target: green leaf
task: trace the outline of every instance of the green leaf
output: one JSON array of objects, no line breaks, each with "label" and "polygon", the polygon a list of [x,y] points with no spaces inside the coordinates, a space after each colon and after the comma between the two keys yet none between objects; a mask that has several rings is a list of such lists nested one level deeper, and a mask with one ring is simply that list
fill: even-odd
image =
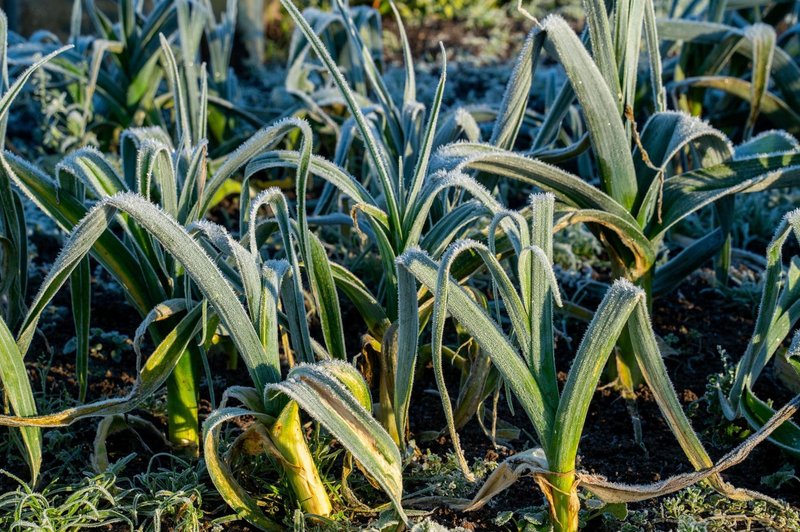
[{"label": "green leaf", "polygon": [[[638,79],[639,62],[641,51],[642,30],[647,5],[652,11],[652,0],[620,0],[616,2],[615,19],[615,43],[617,67],[619,83],[620,103],[622,109],[635,107],[636,88]],[[605,0],[596,0],[601,4],[605,4]],[[596,50],[593,45],[594,56],[597,57]]]},{"label": "green leaf", "polygon": [[416,101],[416,80],[413,59],[407,34],[402,19],[395,3],[393,0],[389,0],[389,4],[394,16],[400,38],[401,48],[403,57],[404,75],[404,91],[403,102],[404,106]]},{"label": "green leaf", "polygon": [[331,266],[324,246],[317,236],[309,232],[306,236],[310,243],[311,252],[308,258],[308,271],[314,273],[310,275],[315,297],[318,302],[323,335],[328,351],[333,358],[347,360],[347,351],[345,345],[343,324],[336,286],[334,282]]},{"label": "green leaf", "polygon": [[528,352],[532,362],[531,369],[537,381],[541,383],[548,403],[555,405],[558,401],[558,388],[551,384],[557,382],[554,353],[553,308],[554,296],[560,301],[558,286],[552,269],[553,253],[553,221],[555,197],[551,194],[539,194],[531,196],[531,245],[542,251],[547,262],[546,266],[529,260],[529,270],[521,273],[520,278],[528,277],[529,294],[524,294],[526,307],[530,318],[531,342]]},{"label": "green leaf", "polygon": [[800,151],[800,143],[792,136],[784,131],[778,130],[771,130],[763,132],[747,141],[739,145],[735,148],[735,157],[739,159],[764,154],[794,151]]},{"label": "green leaf", "polygon": [[[750,388],[745,388],[740,406],[744,417],[753,428],[759,428],[763,426],[776,411],[766,403],[754,395]],[[800,426],[791,421],[786,421],[770,435],[770,442],[774,444],[784,451],[796,458],[800,458]]]},{"label": "green leaf", "polygon": [[114,168],[104,155],[95,149],[86,147],[69,154],[58,162],[56,166],[56,178],[60,179],[62,173],[70,174],[73,178],[84,184],[97,198],[101,198],[130,190],[122,180]]},{"label": "green leaf", "polygon": [[[418,353],[420,328],[418,299],[416,283],[413,274],[401,265],[404,255],[398,258],[396,273],[398,292],[397,300],[398,304],[397,339],[397,360],[394,368],[393,397],[393,407],[397,428],[401,441],[405,441],[405,437]],[[385,344],[389,339],[384,339]]]},{"label": "green leaf", "polygon": [[12,329],[16,327],[25,310],[25,297],[27,289],[28,256],[27,241],[27,232],[24,209],[19,197],[11,187],[7,165],[3,164],[0,168],[0,294],[7,298],[4,317],[7,321],[7,325]]},{"label": "green leaf", "polygon": [[800,153],[784,153],[761,155],[727,162],[707,168],[695,170],[667,179],[664,186],[664,211],[662,223],[653,225],[645,231],[653,241],[658,239],[674,224],[705,206],[719,199],[732,194],[757,192],[773,188],[779,188],[800,185]]},{"label": "green leaf", "polygon": [[173,98],[179,135],[179,144],[183,144],[187,148],[192,146],[194,138],[192,134],[191,119],[187,97],[178,69],[177,62],[171,48],[169,42],[165,36],[161,33],[160,38],[162,52],[166,65],[165,69],[171,90],[173,94]]},{"label": "green leaf", "polygon": [[506,86],[503,98],[499,108],[489,143],[496,147],[508,150],[512,150],[525,116],[535,69],[546,36],[542,31],[532,30],[525,39],[523,46],[515,62],[511,76]]},{"label": "green leaf", "polygon": [[351,302],[365,321],[370,333],[377,338],[382,338],[390,324],[383,306],[371,292],[362,280],[342,266],[332,261],[330,265],[333,279],[339,289]]},{"label": "green leaf", "polygon": [[[547,34],[546,48],[564,67],[580,103],[585,118],[599,168],[599,172],[604,191],[626,208],[631,208],[635,201],[637,190],[635,172],[628,142],[628,136],[623,125],[618,101],[598,68],[572,29],[561,17],[551,16],[543,21],[544,30]],[[614,73],[617,63],[613,63]]]},{"label": "green leaf", "polygon": [[315,419],[321,423],[363,466],[389,496],[396,510],[404,521],[408,520],[402,507],[402,462],[399,451],[389,435],[363,406],[362,402],[353,395],[339,378],[342,372],[329,369],[340,367],[344,362],[330,361],[312,365],[301,365],[294,368],[283,382],[270,385],[269,389],[284,393],[294,400]]},{"label": "green leaf", "polygon": [[667,110],[666,97],[663,86],[662,77],[662,64],[658,31],[655,15],[654,2],[646,0],[644,21],[646,44],[649,60],[649,69],[651,88],[653,101],[656,112],[663,112]]},{"label": "green leaf", "polygon": [[618,503],[616,504],[612,503],[610,504],[606,504],[602,509],[604,514],[611,516],[618,521],[623,521],[627,519],[628,513],[628,509],[626,504],[622,503]]},{"label": "green leaf", "polygon": [[443,168],[453,171],[477,170],[518,180],[526,184],[533,185],[555,194],[559,201],[571,206],[603,210],[619,217],[626,218],[631,222],[636,223],[626,208],[609,196],[588,183],[580,177],[557,167],[515,152],[500,150],[485,144],[459,143],[443,147],[437,152],[435,164],[431,170]]},{"label": "green leaf", "polygon": [[[588,0],[583,3],[586,14],[587,24],[589,31],[592,55],[598,69],[602,74],[606,86],[612,95],[620,95],[620,82],[618,72],[618,63],[606,4],[605,0]],[[624,0],[620,4],[624,3]]]},{"label": "green leaf", "polygon": [[[222,424],[245,416],[254,416],[258,419],[264,420],[267,416],[242,408],[224,408],[215,411],[207,418],[203,426],[203,447],[207,470],[214,485],[225,501],[236,513],[241,518],[263,530],[276,532],[284,530],[283,526],[266,517],[257,503],[235,479],[235,475],[228,465],[219,456],[219,432]],[[266,434],[260,441],[268,441]]]},{"label": "green leaf", "polygon": [[89,346],[91,303],[91,271],[88,257],[85,257],[78,265],[70,278],[70,289],[72,314],[75,323],[76,343],[76,371],[79,388],[79,400],[84,403],[88,387],[88,368]]},{"label": "green leaf", "polygon": [[699,239],[673,257],[665,264],[657,267],[652,287],[652,296],[656,298],[667,294],[681,284],[685,279],[718,253],[725,242],[725,232],[718,228]]},{"label": "green leaf", "polygon": [[721,132],[700,119],[681,112],[666,112],[653,114],[648,120],[641,134],[641,145],[645,151],[637,147],[634,153],[635,164],[640,194],[637,219],[640,226],[645,227],[652,221],[660,207],[661,193],[669,166],[679,154],[689,147],[696,150],[697,166],[704,167],[722,163],[733,156],[733,148],[727,137]]},{"label": "green leaf", "polygon": [[[37,411],[27,371],[23,359],[23,355],[19,350],[13,337],[4,320],[0,319],[0,378],[5,396],[9,401],[15,414],[22,417],[35,416]],[[41,432],[38,427],[21,427],[20,430],[26,453],[25,458],[30,468],[32,484],[36,483],[40,471],[42,456],[42,447]]]},{"label": "green leaf", "polygon": [[408,228],[410,221],[409,213],[417,202],[417,198],[424,184],[424,180],[428,173],[429,163],[438,121],[446,79],[446,54],[442,45],[441,54],[442,58],[441,73],[430,112],[424,135],[417,159],[406,199],[404,218],[404,228]]},{"label": "green leaf", "polygon": [[547,461],[555,472],[567,472],[574,469],[576,454],[588,411],[589,405],[602,372],[616,343],[635,307],[646,299],[644,292],[627,281],[620,280],[615,282],[606,294],[589,326],[577,352],[562,392],[550,440],[546,449],[552,449],[555,459]]},{"label": "green leaf", "polygon": [[751,108],[745,128],[744,138],[749,139],[752,135],[753,129],[760,112],[763,98],[767,92],[777,38],[775,31],[772,27],[766,24],[758,23],[746,28],[745,35],[753,46],[750,104]]}]

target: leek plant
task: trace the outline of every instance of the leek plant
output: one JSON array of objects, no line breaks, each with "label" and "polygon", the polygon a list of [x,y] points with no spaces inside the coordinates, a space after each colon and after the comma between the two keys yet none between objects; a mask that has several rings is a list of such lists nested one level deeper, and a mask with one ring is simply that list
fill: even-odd
[{"label": "leek plant", "polygon": [[[787,267],[783,262],[783,252],[787,242],[793,233],[796,240],[800,241],[800,209],[787,214],[777,228],[766,254],[767,265],[762,280],[763,286],[758,315],[752,337],[736,367],[733,381],[730,390],[719,389],[719,398],[725,415],[730,421],[742,417],[755,429],[760,429],[774,412],[774,408],[754,394],[753,388],[767,364],[778,355],[794,373],[796,378],[800,377],[800,332],[796,332],[788,347],[784,345],[800,318],[800,256],[791,256]],[[794,456],[800,456],[800,427],[792,422],[787,422],[769,439],[781,449]]]},{"label": "leek plant", "polygon": [[[721,126],[741,131],[744,138],[751,137],[757,119],[762,116],[775,127],[797,134],[800,108],[800,87],[795,83],[800,70],[785,46],[797,32],[797,14],[790,14],[791,2],[763,2],[746,13],[739,2],[719,1],[711,3],[698,12],[699,5],[681,6],[675,1],[671,7],[668,18],[658,20],[658,34],[665,41],[661,49],[672,58],[664,63],[664,77],[671,80],[667,87],[677,104],[684,110],[698,116],[702,114]],[[774,25],[786,23],[794,25],[779,38]],[[755,20],[744,18],[757,12]]]},{"label": "leek plant", "polygon": [[[309,228],[303,200],[298,201],[296,225],[289,217],[287,200],[276,190],[268,190],[253,200],[245,199],[241,243],[232,239],[224,229],[202,220],[231,175],[260,152],[272,150],[289,134],[298,131],[302,138],[298,161],[297,198],[304,198],[312,159],[312,133],[308,125],[298,120],[282,121],[259,132],[207,176],[204,105],[195,116],[187,103],[176,61],[165,40],[161,40],[180,126],[177,147],[159,129],[131,129],[122,136],[121,175],[109,160],[94,150],[78,150],[60,162],[55,180],[9,153],[3,165],[16,184],[63,227],[71,229],[71,236],[24,321],[15,342],[26,351],[42,311],[66,279],[74,274],[90,253],[125,287],[130,300],[144,318],[135,344],[148,329],[158,348],[143,366],[139,382],[128,397],[98,402],[35,418],[7,417],[2,423],[21,426],[63,426],[85,416],[112,416],[129,411],[167,382],[170,436],[173,443],[190,446],[197,441],[197,367],[218,321],[227,332],[253,376],[254,388],[234,387],[223,397],[223,408],[207,421],[202,442],[211,477],[231,506],[244,517],[263,528],[277,528],[237,484],[227,466],[216,457],[219,425],[233,418],[254,414],[259,421],[236,446],[252,450],[252,443],[278,459],[304,511],[327,516],[333,509],[300,427],[299,406],[308,411],[330,430],[389,494],[402,515],[399,503],[402,486],[399,451],[390,437],[371,416],[371,397],[356,369],[327,359],[346,359],[341,320],[325,320],[324,344],[317,344],[309,334],[301,276],[301,260],[322,316],[340,315],[325,249]],[[278,319],[292,336],[287,358],[311,364],[322,358],[322,364],[297,366],[282,381],[278,353]],[[274,228],[279,227],[285,258],[280,262],[260,260],[259,247]],[[367,288],[342,271],[337,278],[372,315],[383,310],[363,295]],[[270,206],[278,223],[258,223],[257,214],[263,205]],[[363,190],[354,179],[347,177],[337,184],[357,197]],[[231,398],[241,401],[247,409],[224,407]],[[123,239],[107,229],[111,225],[122,228]],[[100,203],[89,210],[86,197],[98,199]],[[205,97],[205,77],[201,73],[201,103]],[[206,297],[213,310],[207,311],[202,299]],[[285,313],[278,313],[279,293]],[[191,340],[201,332],[202,342]]]},{"label": "leek plant", "polygon": [[[157,1],[150,10],[144,12],[142,3],[136,0],[120,0],[117,5],[118,20],[115,24],[95,4],[94,0],[74,0],[69,41],[75,45],[74,49],[61,57],[51,70],[63,83],[71,103],[77,105],[83,117],[84,128],[93,130],[104,146],[109,144],[120,129],[145,124],[153,117],[154,101],[164,73],[159,64],[161,53],[159,34],[172,35],[177,29],[175,2]],[[93,23],[94,35],[81,35],[81,22],[84,9]],[[56,42],[40,41],[38,47],[30,47],[36,53],[61,44]]]},{"label": "leek plant", "polygon": [[[363,100],[351,88],[322,39],[290,0],[283,3],[308,45],[295,45],[303,56],[312,50],[324,65],[350,115],[342,125],[333,162],[315,156],[310,158],[310,173],[328,183],[312,215],[319,218],[335,216],[335,198],[348,198],[352,222],[360,232],[368,236],[377,247],[382,265],[379,294],[374,295],[361,283],[358,287],[353,281],[353,275],[337,265],[330,265],[331,273],[309,271],[311,289],[320,310],[320,319],[330,353],[336,358],[344,358],[340,311],[335,303],[336,287],[355,303],[377,345],[391,345],[396,328],[385,334],[398,317],[397,283],[395,276],[395,258],[409,247],[422,246],[435,255],[441,253],[449,242],[470,230],[470,225],[483,217],[495,214],[501,207],[488,191],[467,175],[429,177],[430,155],[435,147],[454,140],[466,132],[468,139],[475,140],[475,119],[463,113],[440,124],[440,108],[447,73],[444,65],[431,108],[426,113],[424,106],[417,102],[413,68],[402,26],[401,33],[405,51],[404,92],[397,102],[389,93],[371,54],[362,40],[343,3],[338,3],[342,15],[337,19],[346,32],[359,69],[369,81],[370,92],[377,100],[377,105],[364,107]],[[263,170],[281,167],[298,167],[301,156],[297,151],[274,151],[262,155],[251,161],[245,172],[241,203],[241,216],[248,216],[251,198],[250,177]],[[405,423],[396,424],[398,405],[407,403],[408,397],[395,398],[393,378],[382,378],[380,418],[397,442],[405,441]],[[524,100],[507,103],[497,117],[493,143],[505,147],[519,128],[518,112],[524,114]],[[349,157],[357,158],[354,147],[358,138],[365,148],[363,165],[355,177],[346,170]],[[297,192],[297,215],[301,227],[306,214],[306,186],[304,182]],[[382,374],[391,376],[394,362],[384,351]],[[330,297],[322,297],[322,290],[330,290]],[[304,261],[313,251],[313,245],[304,256]],[[317,281],[331,277],[334,283]],[[248,221],[243,218],[240,225],[244,227]]]},{"label": "leek plant", "polygon": [[[669,18],[657,21],[658,33],[663,41],[662,52],[670,59],[664,63],[663,77],[670,81],[665,85],[677,108],[695,116],[701,116],[747,141],[753,137],[757,124],[765,122],[794,134],[798,134],[798,106],[800,102],[800,87],[796,82],[800,70],[790,55],[780,45],[774,25],[785,19],[791,6],[767,2],[765,6],[752,6],[757,16],[755,22],[747,21],[740,12],[742,6],[734,2],[720,1],[710,3],[697,13],[698,6],[682,6],[678,1],[672,4]],[[729,229],[717,262],[717,276],[724,284],[730,265],[732,240]],[[721,226],[731,228],[735,197],[730,197],[720,201],[719,217]],[[770,149],[765,146],[765,151],[778,151],[777,146]]]},{"label": "leek plant", "polygon": [[[107,230],[118,212],[137,222],[141,231],[159,243],[174,262],[181,264],[195,288],[180,297],[163,301],[146,316],[141,329],[160,323],[171,323],[154,352],[141,365],[137,381],[129,395],[82,405],[61,412],[34,416],[0,416],[0,424],[32,428],[66,426],[81,418],[124,414],[153,395],[177,369],[188,347],[207,343],[219,324],[230,336],[246,364],[253,382],[253,387],[235,386],[226,391],[221,407],[206,420],[203,433],[204,454],[210,476],[223,497],[239,515],[262,529],[279,530],[280,526],[263,514],[253,498],[239,485],[228,465],[218,457],[218,436],[220,424],[242,416],[253,416],[256,421],[234,443],[234,449],[264,452],[277,459],[304,510],[322,516],[331,513],[331,504],[305,439],[299,416],[300,407],[330,431],[387,493],[404,519],[400,501],[402,490],[401,461],[397,446],[371,415],[370,393],[358,372],[346,363],[327,360],[314,364],[298,364],[282,379],[279,352],[279,298],[288,312],[293,293],[283,281],[293,275],[293,268],[287,260],[262,261],[220,227],[200,221],[188,232],[171,216],[139,194],[124,191],[100,200],[75,227],[33,303],[17,339],[3,337],[3,342],[20,350],[2,350],[14,359],[14,364],[2,367],[17,370],[8,377],[27,382],[21,356],[15,356],[27,349],[44,308],[88,253],[102,253],[112,233]],[[206,251],[216,246],[227,255],[211,258]],[[232,399],[242,403],[242,407],[226,406]],[[293,309],[295,315],[305,316],[305,309]],[[239,296],[233,287],[242,289]]]},{"label": "leek plant", "polygon": [[[488,245],[468,240],[455,241],[437,263],[420,249],[408,250],[398,258],[398,276],[401,294],[416,294],[418,282],[434,295],[431,345],[434,369],[453,444],[466,475],[470,475],[454,428],[452,407],[442,374],[443,331],[448,313],[466,329],[491,359],[533,425],[540,448],[528,452],[525,459],[549,505],[554,530],[577,531],[580,505],[577,489],[580,484],[608,502],[640,500],[670,492],[707,477],[718,491],[734,497],[749,496],[725,484],[718,472],[730,465],[727,459],[715,466],[685,415],[669,379],[651,325],[645,292],[626,280],[617,280],[609,289],[595,313],[578,348],[564,387],[560,392],[554,361],[553,307],[561,302],[552,267],[552,241],[555,197],[547,193],[531,198],[531,226],[517,213],[503,213],[494,220],[493,227],[497,230],[501,218],[511,219],[515,254],[511,266],[518,285],[496,257],[496,242],[491,233]],[[664,481],[654,488],[614,485],[576,471],[578,447],[589,406],[602,371],[626,326],[645,379],[670,427],[690,462],[700,473]],[[491,276],[497,299],[495,320],[450,275],[456,259],[470,249],[479,254]],[[399,368],[410,376],[418,344],[418,311],[416,297],[402,297]],[[490,478],[469,509],[485,503],[495,492],[508,486],[511,473],[506,468]],[[768,423],[768,428],[748,444],[748,449],[798,409],[797,398]],[[506,321],[499,319],[504,308]],[[502,323],[510,323],[506,332]]]},{"label": "leek plant", "polygon": [[[421,194],[436,136],[442,97],[446,76],[444,67],[431,108],[427,111],[416,99],[416,89],[411,59],[405,54],[404,92],[400,101],[395,101],[389,93],[375,63],[372,53],[360,36],[358,23],[351,18],[344,4],[338,4],[343,14],[339,17],[327,17],[316,11],[311,11],[312,19],[308,22],[291,1],[283,1],[284,5],[305,41],[295,35],[292,48],[296,66],[312,50],[322,62],[350,115],[342,126],[333,160],[327,165],[330,169],[316,168],[322,164],[312,160],[312,173],[329,182],[316,206],[315,214],[328,214],[336,193],[343,192],[352,199],[351,212],[369,220],[370,235],[378,248],[384,269],[382,298],[390,321],[396,320],[396,283],[394,279],[394,259],[406,246],[419,244],[421,232],[410,228],[416,220],[412,219],[412,212],[423,200]],[[357,89],[353,90],[318,32],[325,38],[328,25],[337,20],[349,40],[353,66],[347,70],[354,77]],[[355,173],[364,191],[357,196],[338,189],[335,180],[327,175],[333,172],[350,176],[346,169],[349,155],[358,137],[366,148],[363,172]],[[265,154],[253,169],[267,168],[292,163],[292,155],[285,153]],[[365,79],[369,79],[379,104],[366,107],[363,97]],[[374,18],[374,11],[358,10],[362,26]],[[464,226],[462,215],[462,223],[451,228],[452,232]],[[401,28],[401,38],[406,41]]]},{"label": "leek plant", "polygon": [[[85,215],[93,201],[124,192],[135,191],[157,204],[183,224],[190,224],[201,219],[218,201],[220,190],[224,194],[228,179],[259,152],[272,149],[294,128],[283,124],[261,130],[210,170],[206,140],[207,80],[204,69],[197,69],[198,79],[191,76],[192,70],[181,72],[166,40],[162,38],[162,51],[175,105],[177,142],[159,128],[135,128],[125,131],[121,138],[121,173],[111,158],[93,149],[81,149],[67,156],[58,164],[53,178],[11,153],[4,154],[3,165],[5,175],[47,215],[66,231],[71,231]],[[102,237],[92,254],[125,289],[128,299],[143,317],[161,302],[188,294],[187,279],[183,266],[175,262],[152,237],[143,231],[138,221],[125,216],[119,216],[117,222],[124,236],[118,237],[110,232]],[[169,381],[168,390],[170,442],[196,452],[200,434],[197,418],[197,406],[201,353],[197,346],[191,345]],[[73,290],[73,313],[88,318],[90,306],[87,258],[74,274],[73,284],[80,283],[84,288]],[[85,397],[88,349],[79,348],[77,352],[78,379],[81,384],[81,396]],[[87,346],[89,330],[88,319],[76,325],[79,345]],[[197,100],[189,106],[185,79],[191,79],[198,86]],[[168,331],[164,324],[156,323],[151,326],[154,341],[159,342]]]},{"label": "leek plant", "polygon": [[[689,273],[720,252],[728,263],[732,209],[730,195],[796,184],[798,175],[789,167],[781,176],[772,171],[797,164],[788,154],[796,144],[791,137],[778,133],[758,137],[734,149],[726,134],[685,113],[667,111],[662,81],[658,29],[652,2],[617,2],[610,17],[603,2],[587,2],[590,53],[564,21],[552,16],[534,28],[523,47],[499,109],[492,116],[496,118],[489,144],[479,144],[478,118],[466,112],[456,113],[469,142],[446,145],[447,137],[443,135],[426,174],[431,177],[441,168],[457,173],[476,172],[483,183],[493,187],[501,175],[557,194],[561,209],[572,214],[561,219],[559,227],[572,223],[586,223],[607,249],[616,277],[629,279],[645,289],[649,300],[672,289]],[[344,166],[358,118],[357,106],[380,117],[383,128],[373,127],[373,140],[387,161],[402,160],[407,152],[397,147],[416,146],[402,127],[409,122],[392,119],[399,113],[374,63],[374,47],[359,38],[358,30],[371,27],[365,15],[351,21],[345,7],[339,4],[339,17],[312,12],[313,28],[286,4],[304,38],[295,37],[293,69],[312,46],[318,55],[327,51],[312,29],[331,41],[350,27],[350,39],[337,55],[339,65],[362,89],[345,97],[352,118],[342,126],[334,161]],[[523,121],[535,124],[526,108],[531,84],[543,48],[563,64],[568,81],[552,101],[527,152],[515,151]],[[667,263],[656,269],[656,256],[668,231],[683,218],[714,204],[721,220],[720,226]],[[655,110],[639,135],[634,119],[641,34],[649,56],[651,97]],[[625,333],[622,338],[623,356],[618,365],[624,387],[631,390],[639,380]],[[578,137],[565,136],[562,126],[576,96],[587,128],[571,127]],[[578,157],[584,170],[587,153],[594,155],[595,164],[587,167],[597,178],[580,177],[549,163],[563,164]],[[342,95],[346,85],[331,53],[322,60]],[[413,87],[413,64],[406,53],[405,94]],[[326,86],[306,99],[324,102],[332,99]],[[404,199],[401,193],[396,204],[411,206],[414,198]],[[407,240],[395,252],[414,245]],[[446,119],[443,131],[454,125]],[[326,206],[326,194],[317,206]],[[394,305],[388,300],[389,318]],[[406,99],[401,109],[410,109]],[[402,164],[407,173],[412,165]]]},{"label": "leek plant", "polygon": [[[434,157],[432,168],[458,172],[480,172],[485,183],[493,184],[503,176],[556,194],[562,213],[557,228],[573,223],[586,223],[608,252],[614,277],[628,279],[644,289],[649,303],[653,298],[674,288],[684,277],[729,245],[732,208],[730,200],[734,195],[799,184],[797,143],[785,133],[774,133],[755,137],[734,148],[727,135],[685,112],[667,111],[661,77],[658,31],[652,2],[617,1],[610,16],[603,1],[586,1],[590,51],[561,17],[549,16],[532,30],[520,59],[532,73],[542,48],[560,62],[568,78],[546,115],[527,153],[475,143],[460,143],[442,147]],[[655,259],[667,233],[681,220],[709,206],[714,206],[721,222],[716,229],[658,268]],[[642,30],[650,64],[650,83],[655,110],[639,133],[634,114]],[[562,145],[557,136],[559,126],[576,97],[587,129],[569,145]],[[622,385],[631,391],[639,382],[628,333],[623,334],[620,345],[622,354],[617,364]],[[578,176],[563,168],[564,162],[587,152],[593,156],[592,176]],[[519,83],[513,87],[517,100],[529,91],[530,84]]]}]

